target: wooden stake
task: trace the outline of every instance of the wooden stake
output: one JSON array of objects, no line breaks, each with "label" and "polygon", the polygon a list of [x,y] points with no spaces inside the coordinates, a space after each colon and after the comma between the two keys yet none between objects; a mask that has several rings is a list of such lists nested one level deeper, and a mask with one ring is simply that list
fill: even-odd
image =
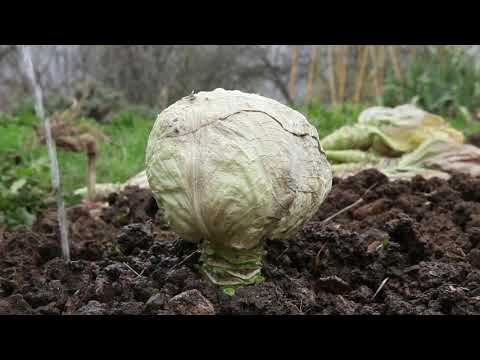
[{"label": "wooden stake", "polygon": [[307,88],[306,97],[305,101],[306,105],[310,105],[313,93],[313,87],[314,79],[316,74],[317,60],[316,61],[317,54],[317,50],[315,45],[311,47],[310,58],[309,73],[308,71]]},{"label": "wooden stake", "polygon": [[327,52],[328,59],[329,65],[329,78],[330,92],[331,104],[333,105],[337,105],[337,96],[336,92],[335,75],[335,67],[334,50],[334,46],[332,45],[328,45]]},{"label": "wooden stake", "polygon": [[374,97],[378,100],[380,98],[381,94],[379,79],[378,74],[379,68],[378,59],[376,51],[375,45],[370,45],[369,47],[369,51],[373,66],[373,67],[371,75],[373,81],[372,86],[373,84],[373,93]]},{"label": "wooden stake", "polygon": [[95,138],[89,134],[83,134],[80,139],[85,149],[87,156],[87,190],[88,188],[87,197],[89,201],[95,201],[96,195],[96,162],[98,154],[97,150],[97,146]]},{"label": "wooden stake", "polygon": [[377,45],[378,68],[377,77],[378,75],[379,93],[379,98],[383,97],[383,89],[384,81],[386,56],[385,47],[384,45]]},{"label": "wooden stake", "polygon": [[389,46],[389,53],[393,68],[395,77],[398,82],[402,83],[403,81],[402,71],[401,66],[401,62],[400,58],[399,49],[397,45],[393,45]]},{"label": "wooden stake", "polygon": [[414,45],[410,45],[410,55],[414,58],[416,57],[417,53],[417,47]]},{"label": "wooden stake", "polygon": [[339,50],[338,48],[336,66],[336,71],[338,82],[338,98],[340,102],[343,102],[345,98],[345,94],[347,77],[348,73],[347,74],[348,64],[348,52],[349,48],[348,45],[342,45]]},{"label": "wooden stake", "polygon": [[322,80],[321,61],[321,49],[317,48],[316,52],[317,54],[316,56],[317,60],[316,71],[316,75],[317,93],[318,103],[322,103]]},{"label": "wooden stake", "polygon": [[[408,64],[413,64],[415,61],[416,63],[417,51],[417,47],[414,45],[410,45],[409,48],[409,55]],[[410,77],[407,77],[407,82],[409,86],[412,85]]]},{"label": "wooden stake", "polygon": [[163,110],[167,108],[169,103],[169,99],[168,88],[169,87],[165,86],[161,89],[160,96],[160,104],[161,110]]},{"label": "wooden stake", "polygon": [[357,70],[355,82],[355,87],[353,101],[358,104],[361,100],[362,91],[364,86],[364,81],[368,60],[368,47],[366,46],[360,45],[358,49],[357,62]]}]

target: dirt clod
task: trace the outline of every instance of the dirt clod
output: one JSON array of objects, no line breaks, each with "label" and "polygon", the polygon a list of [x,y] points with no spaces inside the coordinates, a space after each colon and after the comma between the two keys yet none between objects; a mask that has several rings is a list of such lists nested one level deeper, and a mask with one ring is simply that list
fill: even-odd
[{"label": "dirt clod", "polygon": [[76,314],[79,315],[102,315],[106,314],[105,305],[104,305],[97,301],[93,300],[91,301],[90,301],[84,306],[79,309]]},{"label": "dirt clod", "polygon": [[147,249],[153,242],[152,230],[150,224],[130,224],[132,225],[127,225],[122,228],[116,240],[122,250],[126,255],[131,254],[134,249]]},{"label": "dirt clod", "polygon": [[321,278],[317,281],[317,285],[320,289],[336,294],[341,294],[347,292],[350,288],[349,284],[340,278],[336,276],[328,276],[330,277]]},{"label": "dirt clod", "polygon": [[193,289],[194,290],[189,290],[175,296],[169,300],[168,304],[171,309],[177,314],[182,315],[214,315],[215,311],[213,306],[210,301],[203,296],[199,290]]}]

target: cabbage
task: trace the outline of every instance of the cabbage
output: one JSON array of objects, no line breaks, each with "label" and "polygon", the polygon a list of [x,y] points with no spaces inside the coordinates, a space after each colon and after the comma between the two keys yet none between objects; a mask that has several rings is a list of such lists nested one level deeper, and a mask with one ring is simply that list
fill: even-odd
[{"label": "cabbage", "polygon": [[407,104],[395,108],[375,107],[367,109],[360,114],[358,121],[354,125],[342,127],[321,140],[323,147],[326,151],[327,159],[333,163],[333,171],[336,176],[347,177],[365,168],[376,168],[392,179],[399,178],[409,178],[419,174],[425,177],[436,177],[448,178],[450,172],[459,171],[469,174],[475,174],[480,173],[478,149],[464,145],[464,135],[459,131],[455,129],[442,117],[429,113],[412,105]]},{"label": "cabbage", "polygon": [[462,133],[451,127],[445,119],[422,110],[412,105],[407,104],[395,108],[377,107],[368,108],[361,113],[356,124],[349,126],[345,126],[335,131],[321,140],[323,148],[328,151],[333,150],[338,151],[358,149],[371,151],[380,156],[397,157],[415,150],[426,141],[442,138],[460,144],[464,142],[464,137]]},{"label": "cabbage", "polygon": [[165,211],[165,216],[171,227],[185,240],[200,243],[200,270],[210,281],[229,289],[261,281],[261,264],[264,253],[263,246],[266,239],[279,240],[287,239],[310,218],[314,215],[332,187],[332,171],[319,141],[318,133],[303,115],[276,101],[257,95],[220,89],[209,92],[201,92],[184,98],[164,110],[158,117],[150,134],[146,151],[146,171],[148,182],[156,200]]}]

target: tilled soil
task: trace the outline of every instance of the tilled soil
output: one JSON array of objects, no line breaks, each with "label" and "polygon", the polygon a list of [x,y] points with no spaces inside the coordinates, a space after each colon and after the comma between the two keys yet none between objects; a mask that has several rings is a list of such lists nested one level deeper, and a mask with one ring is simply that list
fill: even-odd
[{"label": "tilled soil", "polygon": [[[73,245],[71,263],[64,263],[60,257],[55,213],[51,210],[40,217],[32,230],[22,229],[0,234],[0,314],[273,314],[358,314],[381,315],[414,314],[480,314],[480,180],[456,174],[449,180],[415,178],[410,181],[391,181],[375,170],[368,170],[344,180],[335,179],[333,190],[315,217],[293,238],[286,242],[268,242],[264,268],[265,283],[239,289],[234,296],[228,296],[200,277],[195,268],[199,256],[196,245],[184,242],[168,229],[149,191],[132,188],[110,199],[110,208],[94,210],[79,206],[69,209],[70,229]],[[355,206],[326,222],[329,217],[357,202]]]}]

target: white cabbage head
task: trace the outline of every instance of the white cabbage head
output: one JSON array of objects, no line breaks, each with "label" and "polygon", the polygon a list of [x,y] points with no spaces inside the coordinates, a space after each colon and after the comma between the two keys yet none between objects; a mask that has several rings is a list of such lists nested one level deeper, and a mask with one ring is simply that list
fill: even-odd
[{"label": "white cabbage head", "polygon": [[[252,274],[258,275],[260,249],[265,239],[280,240],[288,238],[302,225],[313,216],[331,189],[332,181],[332,171],[320,144],[317,131],[302,114],[276,101],[257,95],[220,89],[209,92],[201,92],[184,98],[167,108],[159,115],[151,132],[146,151],[146,171],[149,184],[156,199],[165,211],[165,215],[171,226],[185,240],[204,243],[209,260],[216,254],[220,254],[215,261],[210,261],[209,278],[219,283],[235,285],[235,280],[253,279]],[[223,282],[218,280],[219,268],[225,269],[225,262],[238,265],[249,263],[251,272],[239,271],[242,266],[230,267],[228,276],[223,273]],[[242,261],[234,262],[237,257],[242,257]]]}]

